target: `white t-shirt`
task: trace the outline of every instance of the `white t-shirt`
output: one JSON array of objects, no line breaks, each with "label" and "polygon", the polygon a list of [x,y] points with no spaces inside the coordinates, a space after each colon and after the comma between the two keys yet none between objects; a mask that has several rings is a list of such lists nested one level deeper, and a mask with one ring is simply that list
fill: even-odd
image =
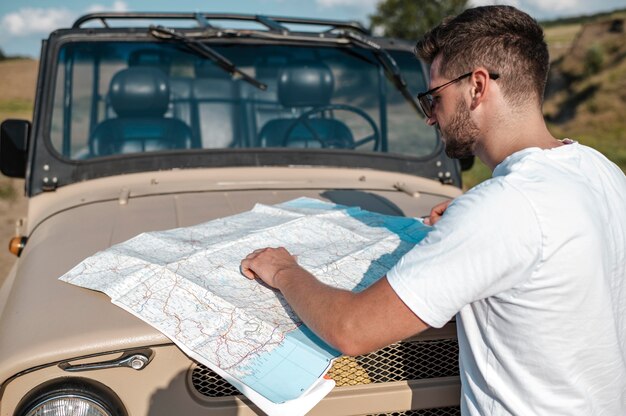
[{"label": "white t-shirt", "polygon": [[593,149],[575,143],[549,150],[530,148],[514,153],[497,166],[491,179],[477,186],[455,200],[424,240],[402,258],[388,274],[388,280],[395,291],[414,313],[430,326],[441,327],[456,314],[460,352],[463,415],[626,415],[626,177],[621,170]]}]

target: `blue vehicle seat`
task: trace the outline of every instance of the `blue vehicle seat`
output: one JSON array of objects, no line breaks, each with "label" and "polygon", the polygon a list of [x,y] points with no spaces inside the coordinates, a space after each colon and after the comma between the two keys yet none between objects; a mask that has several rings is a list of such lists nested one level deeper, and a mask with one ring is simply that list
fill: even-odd
[{"label": "blue vehicle seat", "polygon": [[326,64],[314,61],[296,61],[285,65],[279,69],[277,90],[278,100],[283,107],[292,109],[296,115],[309,114],[297,122],[297,117],[287,118],[279,118],[268,121],[261,129],[258,136],[258,144],[263,147],[329,147],[350,148],[355,144],[351,131],[342,121],[332,118],[332,106],[330,102],[333,94],[334,84],[333,74]]},{"label": "blue vehicle seat", "polygon": [[192,132],[189,126],[180,120],[164,117],[170,102],[170,89],[167,77],[163,71],[157,68],[137,66],[124,69],[114,75],[110,83],[109,96],[110,102],[117,117],[105,120],[97,125],[90,137],[90,149],[93,156],[134,153],[173,149],[184,149],[192,147]]}]

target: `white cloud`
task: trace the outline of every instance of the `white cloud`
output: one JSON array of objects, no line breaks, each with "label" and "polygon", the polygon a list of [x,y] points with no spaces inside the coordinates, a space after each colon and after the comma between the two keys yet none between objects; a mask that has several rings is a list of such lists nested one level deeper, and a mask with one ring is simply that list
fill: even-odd
[{"label": "white cloud", "polygon": [[[1,31],[12,37],[23,37],[33,35],[46,35],[55,29],[70,27],[75,20],[79,16],[80,12],[75,12],[65,8],[41,8],[25,7],[17,11],[6,14],[0,20]],[[122,0],[115,0],[111,6],[104,6],[99,4],[95,4],[88,7],[83,13],[89,13],[99,11],[128,11],[128,4]]]},{"label": "white cloud", "polygon": [[379,0],[316,0],[316,3],[322,7],[327,8],[335,7],[340,6],[348,7],[374,9]]},{"label": "white cloud", "polygon": [[91,5],[87,10],[88,13],[106,11],[123,12],[129,10],[128,6],[126,2],[121,0],[116,0],[111,7],[109,7],[98,4]]},{"label": "white cloud", "polygon": [[9,35],[16,36],[26,36],[34,34],[46,34],[57,28],[70,26],[74,20],[76,15],[72,11],[62,8],[32,8],[28,7],[8,14],[2,17],[0,24]]},{"label": "white cloud", "polygon": [[535,8],[544,12],[554,13],[555,12],[564,12],[571,11],[584,10],[584,4],[579,0],[552,0],[549,2],[542,0],[526,0],[526,3],[531,7]]}]

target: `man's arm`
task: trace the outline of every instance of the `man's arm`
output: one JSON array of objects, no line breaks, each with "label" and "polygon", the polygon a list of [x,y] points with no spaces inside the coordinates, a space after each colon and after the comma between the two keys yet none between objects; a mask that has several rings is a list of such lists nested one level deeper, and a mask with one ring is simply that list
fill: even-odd
[{"label": "man's arm", "polygon": [[241,264],[242,273],[250,279],[259,278],[270,286],[280,290],[295,312],[311,330],[331,345],[347,355],[357,355],[370,352],[423,331],[429,327],[409,309],[398,296],[384,277],[363,291],[356,293],[331,287],[322,283],[311,274],[298,265],[295,258],[284,248],[266,248],[257,250],[246,257]]}]

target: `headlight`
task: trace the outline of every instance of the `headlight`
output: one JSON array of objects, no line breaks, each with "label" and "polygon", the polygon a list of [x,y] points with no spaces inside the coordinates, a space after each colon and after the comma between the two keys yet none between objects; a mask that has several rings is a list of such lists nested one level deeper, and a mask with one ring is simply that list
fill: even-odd
[{"label": "headlight", "polygon": [[40,403],[36,403],[33,408],[25,413],[25,416],[33,416],[54,415],[63,416],[67,415],[78,416],[113,416],[112,413],[96,402],[89,398],[82,396],[65,394],[49,398]]},{"label": "headlight", "polygon": [[109,388],[92,380],[77,378],[53,380],[52,381],[39,386],[31,391],[20,403],[16,415],[23,416],[42,416],[46,415],[61,416],[125,416],[126,412],[119,399]]}]

